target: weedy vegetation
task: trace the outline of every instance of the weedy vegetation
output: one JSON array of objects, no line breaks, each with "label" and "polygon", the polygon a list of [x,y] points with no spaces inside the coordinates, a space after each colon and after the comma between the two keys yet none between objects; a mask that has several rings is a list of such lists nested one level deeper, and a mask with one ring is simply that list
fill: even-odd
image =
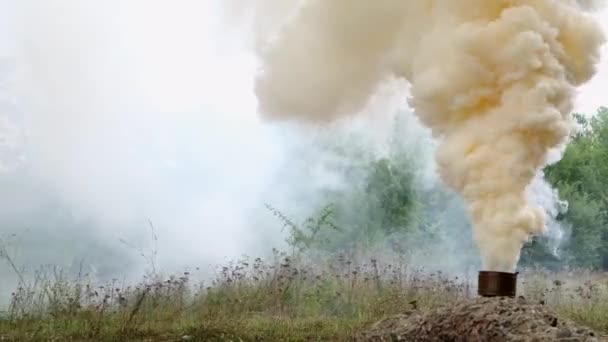
[{"label": "weedy vegetation", "polygon": [[[474,248],[462,208],[450,193],[441,188],[421,189],[417,184],[416,158],[395,143],[388,157],[378,160],[366,160],[363,154],[346,147],[354,145],[348,141],[336,151],[348,151],[358,163],[349,168],[352,174],[366,177],[345,178],[353,187],[328,193],[326,198],[332,205],[323,206],[301,225],[270,205],[266,206],[283,224],[289,248],[287,252],[275,251],[269,258],[242,258],[220,268],[211,280],[200,282],[188,271],[175,275],[164,275],[158,271],[154,260],[156,253],[148,255],[140,251],[151,269],[138,284],[128,284],[118,279],[100,284],[84,272],[74,275],[62,272],[60,267],[44,266],[33,274],[25,274],[4,242],[0,240],[0,262],[18,277],[19,285],[12,294],[9,305],[0,312],[0,341],[121,341],[136,340],[159,341],[346,341],[381,318],[411,310],[427,310],[465,298],[476,296],[476,267],[449,274],[421,268],[409,251],[417,246],[432,246],[441,238],[461,243],[445,254],[466,258],[466,264],[475,264],[469,257]],[[608,175],[608,109],[602,107],[592,119],[576,116],[583,128],[568,147],[562,161],[546,169],[547,178],[571,207],[556,219],[572,228],[565,245],[561,246],[564,258],[557,260],[543,237],[523,249],[518,293],[528,300],[543,304],[561,316],[608,335],[608,216],[605,180]],[[151,225],[155,245],[157,240]]]},{"label": "weedy vegetation", "polygon": [[[10,305],[0,320],[0,341],[98,341],[137,340],[162,341],[191,340],[220,341],[302,341],[319,340],[346,341],[379,319],[408,310],[427,310],[464,298],[475,296],[474,279],[454,277],[413,267],[406,260],[395,257],[392,261],[366,260],[352,260],[343,255],[314,262],[275,250],[274,257],[268,260],[244,258],[221,268],[209,284],[191,281],[190,272],[168,277],[150,274],[137,286],[128,286],[117,280],[96,286],[85,274],[70,278],[59,270],[51,267],[41,268],[30,283],[21,283],[12,296]],[[529,300],[541,302],[564,317],[608,334],[608,277],[600,273],[578,270],[555,273],[539,270],[528,270],[521,275],[521,294]]]}]

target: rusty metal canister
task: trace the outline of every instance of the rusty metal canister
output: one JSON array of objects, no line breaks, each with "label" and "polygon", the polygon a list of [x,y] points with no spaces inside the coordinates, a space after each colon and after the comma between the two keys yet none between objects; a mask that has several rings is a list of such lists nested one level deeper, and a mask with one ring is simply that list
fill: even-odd
[{"label": "rusty metal canister", "polygon": [[478,278],[478,295],[485,297],[515,297],[516,293],[517,277],[517,273],[498,272],[490,271],[480,271]]}]

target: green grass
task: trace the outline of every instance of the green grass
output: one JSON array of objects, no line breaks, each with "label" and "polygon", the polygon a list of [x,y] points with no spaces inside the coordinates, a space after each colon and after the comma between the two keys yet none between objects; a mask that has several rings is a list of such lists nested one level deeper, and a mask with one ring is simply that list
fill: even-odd
[{"label": "green grass", "polygon": [[162,324],[158,325],[144,324],[126,329],[122,329],[123,323],[120,319],[113,319],[108,317],[102,321],[92,320],[88,317],[76,316],[61,318],[25,320],[15,323],[3,322],[0,326],[4,340],[33,341],[46,341],[50,340],[71,341],[80,341],[84,340],[97,341],[136,340],[145,338],[152,341],[177,340],[181,339],[226,341],[231,339],[237,341],[274,340],[278,341],[345,340],[363,326],[361,321],[335,318],[306,318],[292,319],[284,317],[256,317],[252,315],[248,318],[222,319],[205,320],[200,322],[190,321],[183,321],[172,324]]},{"label": "green grass", "polygon": [[[84,276],[69,279],[57,270],[38,272],[31,282],[23,283],[13,294],[11,304],[0,318],[0,341],[107,341],[130,340],[165,341],[191,340],[224,341],[346,341],[379,319],[411,309],[427,310],[461,298],[476,296],[470,279],[452,279],[440,273],[430,273],[415,269],[398,259],[393,262],[372,260],[357,262],[342,257],[313,262],[294,261],[284,254],[276,254],[274,259],[266,261],[260,259],[239,261],[223,268],[210,284],[194,284],[189,273],[164,278],[158,275],[148,275],[140,285],[130,287],[114,282],[97,286]],[[552,274],[536,270],[520,274],[520,293],[530,300],[543,302],[563,317],[568,318],[604,333],[608,332],[608,278],[603,274],[581,271]]]}]

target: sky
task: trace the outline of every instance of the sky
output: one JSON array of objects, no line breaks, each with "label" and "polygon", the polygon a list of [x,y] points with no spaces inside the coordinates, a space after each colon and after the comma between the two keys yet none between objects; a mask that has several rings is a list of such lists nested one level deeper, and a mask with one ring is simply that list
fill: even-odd
[{"label": "sky", "polygon": [[[24,263],[71,261],[72,254],[86,255],[105,266],[108,273],[139,256],[118,240],[123,239],[137,247],[150,248],[150,220],[159,239],[159,262],[166,267],[210,265],[245,254],[259,253],[282,240],[279,225],[264,212],[263,201],[285,202],[310,185],[311,179],[292,178],[281,173],[290,162],[290,147],[308,141],[284,125],[263,123],[257,114],[253,86],[256,58],[221,24],[220,0],[99,0],[0,0],[0,185],[0,236],[10,241],[16,256]],[[576,109],[588,113],[607,103],[605,95],[608,84],[608,58],[604,59],[595,78],[579,90]],[[14,235],[34,242],[25,250],[9,238]],[[608,30],[608,9],[595,15]]]},{"label": "sky", "polygon": [[[586,113],[593,113],[601,106],[608,106],[608,58],[603,58],[599,66],[596,76],[588,83],[580,87],[576,100],[576,110]],[[608,32],[608,10],[606,8],[595,14],[595,16],[605,32]],[[605,44],[602,51],[603,56],[608,56],[608,45]]]}]

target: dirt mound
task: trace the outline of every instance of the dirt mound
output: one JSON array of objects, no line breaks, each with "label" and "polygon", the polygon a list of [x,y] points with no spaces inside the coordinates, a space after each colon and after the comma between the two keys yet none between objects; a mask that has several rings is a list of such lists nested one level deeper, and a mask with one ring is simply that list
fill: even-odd
[{"label": "dirt mound", "polygon": [[589,329],[558,318],[543,306],[528,303],[522,298],[518,299],[500,298],[480,298],[473,300],[462,301],[427,313],[411,312],[383,320],[377,323],[368,331],[360,336],[359,341],[464,341],[470,342],[477,341],[491,341],[495,342],[512,341],[608,341]]}]

